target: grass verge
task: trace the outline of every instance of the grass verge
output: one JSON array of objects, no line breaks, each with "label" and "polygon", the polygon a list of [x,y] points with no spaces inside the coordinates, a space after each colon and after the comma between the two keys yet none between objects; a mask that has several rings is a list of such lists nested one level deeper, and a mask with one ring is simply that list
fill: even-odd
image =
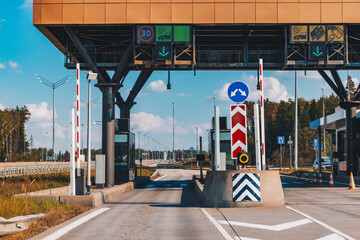
[{"label": "grass verge", "polygon": [[33,214],[45,213],[46,215],[40,220],[33,222],[29,228],[23,232],[17,234],[1,237],[1,240],[6,239],[27,239],[40,233],[51,227],[59,224],[79,214],[88,210],[89,208],[67,204],[56,202],[58,201],[44,200],[36,200],[36,199],[12,197],[17,194],[36,191],[53,188],[65,186],[69,184],[69,173],[57,173],[55,174],[45,174],[17,177],[0,179],[0,216],[7,219],[17,216],[23,216]]}]

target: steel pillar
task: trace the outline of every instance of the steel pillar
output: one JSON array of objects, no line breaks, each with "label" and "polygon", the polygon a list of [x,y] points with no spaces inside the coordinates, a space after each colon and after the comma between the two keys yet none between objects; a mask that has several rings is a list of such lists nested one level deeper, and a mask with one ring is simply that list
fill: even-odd
[{"label": "steel pillar", "polygon": [[318,162],[318,173],[320,174],[322,172],[321,165],[321,152],[322,154],[321,145],[321,128],[320,125],[317,129],[317,133],[318,145],[318,150],[317,154]]},{"label": "steel pillar", "polygon": [[317,70],[323,78],[338,96],[340,99],[340,107],[344,109],[346,113],[346,132],[347,136],[346,141],[346,152],[347,172],[349,175],[351,171],[355,176],[359,174],[359,163],[356,156],[355,131],[354,124],[356,113],[356,107],[360,106],[360,102],[358,101],[360,97],[360,83],[357,89],[353,98],[354,99],[350,99],[350,95],[346,91],[338,73],[336,70],[331,70],[331,73],[334,79],[335,83],[331,80],[329,76],[322,70]]}]

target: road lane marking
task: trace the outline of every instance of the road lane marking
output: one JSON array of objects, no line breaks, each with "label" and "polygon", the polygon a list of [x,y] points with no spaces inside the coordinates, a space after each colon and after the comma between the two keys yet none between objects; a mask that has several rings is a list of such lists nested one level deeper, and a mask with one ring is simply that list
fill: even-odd
[{"label": "road lane marking", "polygon": [[187,184],[180,184],[180,187],[187,187]]},{"label": "road lane marking", "polygon": [[73,229],[84,223],[93,218],[106,211],[110,209],[111,208],[101,208],[79,219],[60,229],[48,236],[42,239],[43,240],[55,240],[66,234]]},{"label": "road lane marking", "polygon": [[235,240],[262,240],[260,239],[254,238],[240,237],[235,236]]},{"label": "road lane marking", "polygon": [[316,239],[317,240],[344,240],[346,239],[334,233],[329,235],[328,235],[324,237]]},{"label": "road lane marking", "polygon": [[205,209],[201,208],[200,209],[202,212],[208,219],[217,229],[224,238],[224,239],[229,240],[233,240],[233,239],[219,223],[205,210]]},{"label": "road lane marking", "polygon": [[151,188],[155,186],[156,185],[151,184],[149,185],[147,185],[146,188]]},{"label": "road lane marking", "polygon": [[281,182],[283,186],[284,185],[287,185],[289,183],[285,182]]},{"label": "road lane marking", "polygon": [[345,238],[346,239],[351,240],[355,240],[355,239],[336,229],[314,218],[289,206],[287,206],[285,207],[297,213],[322,226],[335,233],[340,236]]},{"label": "road lane marking", "polygon": [[301,219],[303,220],[294,221],[280,224],[274,225],[270,225],[256,224],[241,222],[233,221],[229,221],[219,220],[218,222],[221,224],[227,225],[229,224],[233,226],[237,226],[253,228],[261,229],[266,230],[277,231],[281,231],[289,229],[295,227],[307,224],[313,222],[308,219]]},{"label": "road lane marking", "polygon": [[162,176],[152,181],[158,181],[166,177],[168,175],[163,175],[165,176]]},{"label": "road lane marking", "polygon": [[292,182],[290,183],[297,184],[305,184],[302,182]]}]

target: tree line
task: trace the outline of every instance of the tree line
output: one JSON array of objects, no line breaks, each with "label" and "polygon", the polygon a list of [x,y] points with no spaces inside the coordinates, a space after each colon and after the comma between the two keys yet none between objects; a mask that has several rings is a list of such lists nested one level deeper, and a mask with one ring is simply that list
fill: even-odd
[{"label": "tree line", "polygon": [[[283,145],[283,166],[289,166],[290,153],[290,149],[287,143],[290,135],[293,141],[294,139],[294,123],[295,103],[291,98],[286,101],[272,102],[267,99],[264,101],[265,113],[265,122],[266,154],[267,164],[278,166],[280,165],[280,147],[276,140],[278,136],[285,136],[285,145]],[[312,140],[317,138],[317,131],[314,129],[310,130],[309,127],[310,122],[322,117],[323,115],[323,98],[318,99],[306,100],[303,98],[298,98],[298,160],[299,164],[312,163],[315,158],[315,152]],[[255,152],[254,133],[254,125],[253,114],[254,102],[244,102],[247,106],[248,124],[248,149],[254,160],[256,155],[252,154]],[[325,116],[335,112],[335,108],[339,105],[339,98],[333,94],[324,98],[325,102]],[[329,135],[326,133],[326,146],[327,156],[329,156]],[[292,160],[294,147],[292,144]]]},{"label": "tree line", "polygon": [[21,108],[17,107],[14,109],[8,109],[0,110],[0,161],[14,161],[18,160],[19,156],[24,156],[27,150],[28,150],[29,144],[26,140],[25,128],[25,124],[30,118],[30,113],[25,106]]}]

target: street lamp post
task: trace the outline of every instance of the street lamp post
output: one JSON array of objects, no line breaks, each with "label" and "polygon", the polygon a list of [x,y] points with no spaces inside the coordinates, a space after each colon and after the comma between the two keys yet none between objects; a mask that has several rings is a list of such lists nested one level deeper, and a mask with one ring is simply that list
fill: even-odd
[{"label": "street lamp post", "polygon": [[34,75],[40,80],[40,82],[49,87],[52,88],[53,92],[53,154],[52,158],[54,162],[55,160],[55,89],[66,83],[71,76],[72,75],[69,75],[61,79],[56,82],[52,82],[48,80],[37,74]]},{"label": "street lamp post", "polygon": [[97,80],[97,78],[98,74],[96,73],[89,72],[87,75],[88,83],[88,114],[87,119],[88,117],[87,130],[87,176],[87,193],[90,194],[91,182],[91,136],[91,100],[90,102],[91,96],[91,80]]},{"label": "street lamp post", "polygon": [[174,102],[172,102],[173,106],[173,166],[175,163],[175,157],[174,142]]},{"label": "street lamp post", "polygon": [[[325,105],[324,92],[324,88],[321,88],[322,92],[323,104],[323,118],[325,121]],[[323,146],[324,144],[324,156],[326,156],[326,146],[325,141],[326,143],[325,128],[323,131],[324,138],[323,142],[324,140]]]}]

